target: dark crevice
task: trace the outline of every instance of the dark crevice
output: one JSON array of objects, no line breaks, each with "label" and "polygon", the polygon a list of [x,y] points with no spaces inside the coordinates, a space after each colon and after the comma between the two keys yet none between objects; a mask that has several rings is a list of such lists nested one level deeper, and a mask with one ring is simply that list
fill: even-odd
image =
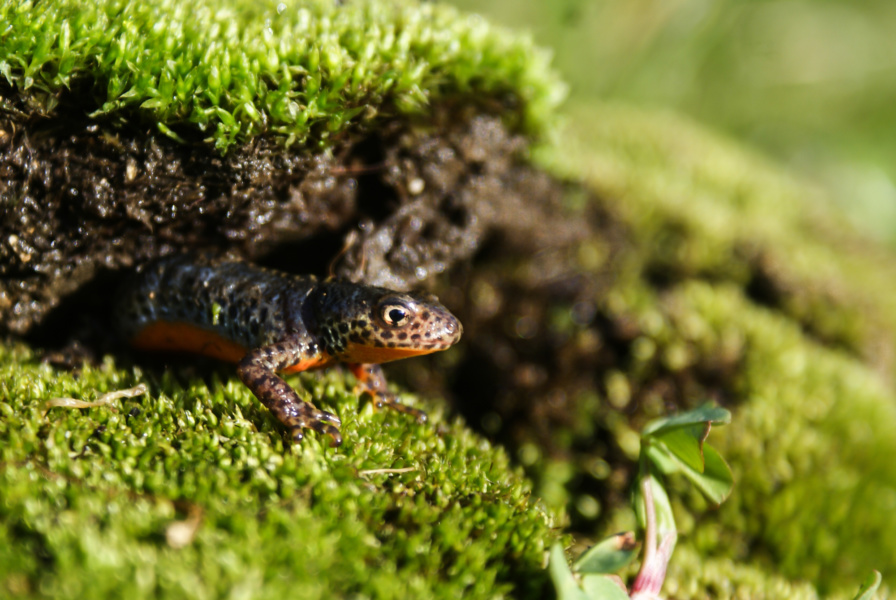
[{"label": "dark crevice", "polygon": [[773,279],[760,269],[754,269],[752,275],[744,289],[745,295],[753,302],[759,305],[775,310],[781,310],[783,295],[778,282]]}]

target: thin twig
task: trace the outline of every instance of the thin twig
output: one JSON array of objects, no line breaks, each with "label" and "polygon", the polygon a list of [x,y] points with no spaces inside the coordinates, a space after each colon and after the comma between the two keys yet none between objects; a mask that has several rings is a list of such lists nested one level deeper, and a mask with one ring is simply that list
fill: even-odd
[{"label": "thin twig", "polygon": [[88,408],[102,406],[109,404],[114,401],[122,398],[139,396],[147,393],[147,386],[142,383],[131,388],[109,392],[101,396],[94,401],[87,401],[66,397],[54,398],[47,401],[44,406],[41,416],[45,416],[50,409],[55,407],[74,408]]},{"label": "thin twig", "polygon": [[391,469],[387,468],[379,469],[372,469],[359,471],[359,475],[363,476],[381,474],[396,474],[412,472],[417,471],[417,468],[413,467],[403,468]]}]

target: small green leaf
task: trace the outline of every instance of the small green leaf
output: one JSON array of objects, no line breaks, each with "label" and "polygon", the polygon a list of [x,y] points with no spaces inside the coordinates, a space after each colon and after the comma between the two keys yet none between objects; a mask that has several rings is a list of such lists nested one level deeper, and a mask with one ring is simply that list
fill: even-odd
[{"label": "small green leaf", "polygon": [[346,110],[344,114],[344,120],[348,121],[358,115],[365,111],[367,107],[362,105],[357,107]]},{"label": "small green leaf", "polygon": [[653,443],[645,449],[646,457],[664,474],[681,473],[691,481],[710,501],[717,505],[724,501],[730,493],[734,484],[733,475],[728,465],[715,449],[707,444],[703,445],[703,464],[700,470],[693,468],[671,452],[663,444]]},{"label": "small green leaf", "polygon": [[722,503],[729,495],[734,485],[733,475],[730,468],[718,452],[709,445],[703,445],[703,452],[705,466],[702,473],[687,469],[682,472],[688,477],[708,499],[717,505]]},{"label": "small green leaf", "polygon": [[676,473],[682,471],[682,463],[673,456],[663,445],[654,443],[642,446],[642,457],[645,457],[665,475]]},{"label": "small green leaf", "polygon": [[671,454],[688,467],[699,472],[704,470],[704,460],[702,448],[704,441],[710,430],[709,422],[663,430],[665,431],[655,434],[652,437],[663,445]]},{"label": "small green leaf", "polygon": [[642,431],[642,437],[655,436],[663,432],[677,428],[701,424],[703,423],[724,424],[730,423],[731,415],[729,411],[723,408],[707,403],[700,407],[680,414],[651,421]]},{"label": "small green leaf", "polygon": [[165,100],[160,98],[153,98],[147,100],[140,104],[140,108],[149,110],[154,109],[158,109],[166,107],[169,103]]},{"label": "small green leaf", "polygon": [[604,575],[598,575],[587,575],[583,577],[583,584],[584,596],[590,600],[628,600],[629,596],[620,586],[608,577]]},{"label": "small green leaf", "polygon": [[633,560],[637,554],[636,550],[638,545],[631,531],[614,535],[603,540],[582,554],[573,565],[574,571],[584,574],[610,574],[618,572]]},{"label": "small green leaf", "polygon": [[860,588],[855,600],[873,600],[876,592],[881,584],[882,578],[880,572],[875,570],[868,577]]},{"label": "small green leaf", "polygon": [[215,107],[214,110],[220,120],[224,125],[228,127],[233,127],[237,125],[236,120],[234,116],[229,112],[221,108]]},{"label": "small green leaf", "polygon": [[559,543],[555,543],[552,547],[550,552],[549,567],[550,574],[557,594],[557,600],[589,600],[582,589],[578,585],[567,563],[562,547]]},{"label": "small green leaf", "polygon": [[642,434],[642,456],[651,462],[664,474],[680,472],[690,479],[710,501],[719,504],[729,495],[733,486],[733,476],[729,467],[718,453],[704,442],[710,431],[712,423],[730,423],[730,412],[724,409],[705,405],[703,407],[671,417],[650,422]]},{"label": "small green leaf", "polygon": [[178,142],[184,144],[187,142],[182,138],[175,132],[161,122],[156,123],[158,129],[165,135]]}]

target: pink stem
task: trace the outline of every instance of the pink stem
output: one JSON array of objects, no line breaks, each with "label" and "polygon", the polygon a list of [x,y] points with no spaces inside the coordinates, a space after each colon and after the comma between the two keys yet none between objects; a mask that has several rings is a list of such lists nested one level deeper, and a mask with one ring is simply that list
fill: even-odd
[{"label": "pink stem", "polygon": [[644,477],[641,483],[642,494],[645,502],[645,510],[646,522],[645,537],[644,556],[642,564],[642,569],[653,562],[656,553],[657,543],[657,531],[655,507],[652,492],[651,479],[648,477]]}]

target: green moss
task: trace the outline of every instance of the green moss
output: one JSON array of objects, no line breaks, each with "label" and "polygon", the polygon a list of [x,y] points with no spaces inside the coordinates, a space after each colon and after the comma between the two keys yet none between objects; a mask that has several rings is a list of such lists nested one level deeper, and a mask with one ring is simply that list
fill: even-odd
[{"label": "green moss", "polygon": [[[510,468],[505,455],[455,422],[446,423],[438,406],[427,406],[432,422],[422,426],[397,413],[374,413],[369,405],[359,412],[350,379],[339,373],[297,378],[319,402],[342,417],[345,442],[339,450],[327,447],[326,440],[310,434],[300,446],[289,446],[279,425],[236,379],[178,382],[167,374],[158,379],[108,363],[97,369],[85,367],[78,378],[35,362],[21,346],[0,349],[0,492],[0,589],[3,595],[30,597],[214,597],[234,594],[255,597],[492,597],[515,590],[519,597],[536,596],[545,579],[542,569],[546,543],[553,538],[551,516],[531,497],[519,473]],[[92,399],[104,391],[132,386],[141,380],[150,382],[150,394],[91,409],[43,408],[47,399],[62,396]],[[198,527],[191,534],[191,519],[198,519]]]},{"label": "green moss", "polygon": [[[794,597],[767,591],[777,576],[812,582],[821,593],[848,598],[872,568],[891,573],[896,566],[896,524],[891,517],[896,491],[896,468],[890,459],[896,451],[896,396],[888,379],[893,367],[891,351],[896,335],[892,257],[866,242],[817,204],[814,191],[760,159],[677,118],[618,107],[594,106],[573,112],[575,127],[567,128],[563,143],[543,150],[539,159],[558,172],[583,178],[630,227],[633,243],[612,291],[600,299],[606,313],[638,322],[641,337],[632,346],[650,348],[643,359],[636,351],[625,375],[629,386],[649,385],[652,370],[644,366],[658,359],[666,371],[693,378],[695,370],[717,374],[712,390],[735,410],[732,424],[713,434],[713,443],[732,464],[737,482],[733,495],[719,510],[704,514],[706,503],[673,481],[689,508],[680,510],[685,561],[696,561],[682,571],[672,570],[673,586],[686,591],[680,597],[702,597],[706,591],[688,582],[707,565],[729,565],[730,587],[709,586],[722,596],[735,595],[737,571],[760,579],[742,597]],[[758,271],[776,287],[774,296],[762,295],[754,288]],[[613,429],[621,447],[630,430],[625,426]],[[626,507],[616,507],[615,523],[626,522]]]},{"label": "green moss", "polygon": [[735,600],[814,600],[820,597],[814,586],[808,582],[793,582],[755,566],[739,563],[729,558],[719,558],[704,554],[699,554],[688,546],[678,546],[668,572],[669,579],[663,590],[664,595],[675,598],[725,598]]},{"label": "green moss", "polygon": [[891,256],[853,230],[841,216],[831,213],[819,191],[771,165],[766,159],[671,114],[642,111],[630,107],[591,104],[571,108],[562,144],[541,153],[541,162],[555,172],[587,179],[592,189],[608,199],[633,230],[638,240],[636,256],[629,258],[631,269],[623,275],[633,281],[646,274],[672,282],[693,278],[736,282],[762,303],[770,304],[801,324],[818,340],[861,355],[892,373],[896,367],[894,359],[880,357],[880,345],[896,345],[896,301],[890,291],[896,272]]},{"label": "green moss", "polygon": [[749,304],[736,289],[695,284],[683,287],[676,299],[680,316],[701,322],[709,339],[717,340],[737,334],[743,345],[743,361],[736,385],[745,402],[730,430],[716,438],[721,452],[735,464],[739,490],[718,514],[720,529],[696,535],[696,543],[706,555],[742,553],[746,538],[760,542],[768,555],[758,557],[772,562],[782,572],[818,583],[822,591],[841,586],[849,588],[863,579],[871,567],[890,573],[896,565],[896,524],[891,517],[896,491],[896,466],[890,458],[896,451],[892,431],[896,430],[896,396],[871,369],[845,354],[808,343],[797,324]]},{"label": "green moss", "polygon": [[[431,100],[458,95],[495,97],[508,92],[519,99],[521,119],[534,131],[542,126],[563,94],[563,86],[549,68],[548,54],[534,48],[529,40],[444,6],[388,1],[331,2],[314,0],[294,1],[198,0],[187,4],[176,0],[124,1],[67,0],[58,2],[17,2],[0,5],[0,74],[42,111],[53,112],[59,103],[76,103],[98,118],[148,121],[173,138],[204,138],[222,150],[262,133],[273,133],[288,143],[324,146],[352,123],[369,122],[382,110],[419,111]],[[68,88],[78,90],[74,97],[61,93]]]}]

